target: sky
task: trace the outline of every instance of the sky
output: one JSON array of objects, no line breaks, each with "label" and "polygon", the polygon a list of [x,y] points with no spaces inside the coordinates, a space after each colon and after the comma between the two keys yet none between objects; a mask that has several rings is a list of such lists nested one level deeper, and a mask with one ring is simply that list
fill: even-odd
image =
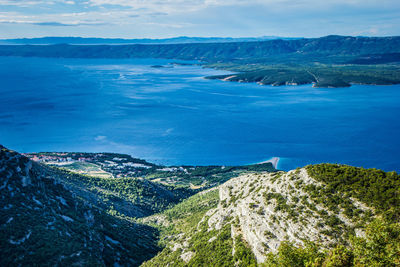
[{"label": "sky", "polygon": [[116,38],[167,38],[180,36],[217,37],[251,37],[270,36],[293,37],[319,37],[333,34],[359,36],[387,36],[400,35],[400,0],[394,0],[0,0],[0,39],[13,38],[26,38],[50,36],[70,36]]}]

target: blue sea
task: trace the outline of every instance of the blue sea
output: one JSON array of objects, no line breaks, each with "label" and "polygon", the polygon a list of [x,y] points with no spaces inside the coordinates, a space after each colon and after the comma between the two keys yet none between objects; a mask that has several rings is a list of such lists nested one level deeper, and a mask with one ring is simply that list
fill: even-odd
[{"label": "blue sea", "polygon": [[[204,76],[228,73],[191,65],[171,65],[172,60],[149,59],[60,59],[0,57],[0,144],[21,152],[58,151],[107,152],[125,153],[156,163],[170,165],[240,165],[260,162],[273,157],[280,157],[278,168],[287,170],[313,163],[329,162],[400,171],[400,85],[388,86],[355,85],[349,88],[314,88],[310,85],[274,87],[203,79]],[[155,68],[151,65],[162,65],[166,68]]]}]

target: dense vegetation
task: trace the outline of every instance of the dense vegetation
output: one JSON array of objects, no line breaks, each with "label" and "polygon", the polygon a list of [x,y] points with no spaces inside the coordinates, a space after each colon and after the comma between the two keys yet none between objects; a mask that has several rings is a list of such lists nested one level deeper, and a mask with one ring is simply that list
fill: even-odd
[{"label": "dense vegetation", "polygon": [[277,64],[271,65],[263,63],[247,65],[241,62],[237,63],[217,63],[206,65],[218,69],[223,69],[236,72],[232,74],[206,77],[210,79],[219,79],[238,82],[256,82],[260,84],[265,84],[277,86],[284,85],[297,85],[314,83],[314,87],[347,87],[353,84],[368,84],[387,85],[400,83],[400,65],[381,65],[377,66],[363,65],[312,64],[311,63],[303,64]]},{"label": "dense vegetation", "polygon": [[[241,167],[206,166],[202,167],[175,167],[170,170],[160,171],[160,167],[142,161],[137,164],[148,164],[154,173],[146,172],[145,178],[111,177],[107,178],[82,175],[66,170],[35,163],[17,153],[0,146],[0,247],[0,264],[5,266],[18,265],[42,265],[44,261],[50,265],[75,265],[110,266],[114,265],[143,266],[242,266],[257,266],[256,257],[245,240],[238,218],[227,216],[220,228],[209,227],[209,210],[216,208],[226,208],[230,203],[220,203],[219,190],[215,188],[194,194],[198,191],[184,186],[164,184],[168,180],[178,176],[209,181],[216,184],[240,174],[272,169],[270,164],[253,165]],[[260,188],[252,182],[249,186],[248,194],[259,194],[266,203],[275,203],[273,212],[287,214],[276,219],[274,223],[298,223],[308,211],[319,214],[323,225],[337,237],[346,231],[345,240],[337,238],[334,245],[329,247],[303,240],[304,246],[288,242],[282,242],[276,254],[269,253],[263,266],[313,266],[317,267],[340,266],[400,266],[400,227],[399,223],[400,207],[400,178],[397,173],[335,164],[319,164],[306,167],[308,174],[320,183],[305,183],[301,178],[300,169],[287,174],[291,185],[286,186],[291,193],[303,187],[305,194],[288,198],[274,190],[259,192]],[[271,183],[278,184],[286,174],[276,171],[270,175]],[[232,203],[244,196],[239,186],[234,199],[231,190],[228,194]],[[106,155],[107,160],[122,161],[119,154]],[[152,181],[163,173],[167,173],[163,184]],[[347,229],[341,220],[350,220],[355,229]],[[371,208],[363,208],[354,204],[353,199],[357,199]],[[365,235],[356,235],[355,228],[365,230]],[[263,216],[266,210],[255,210],[254,215]],[[248,203],[251,209],[257,207],[257,203]],[[101,165],[106,159],[91,163]],[[264,234],[274,237],[273,231]]]},{"label": "dense vegetation", "polygon": [[400,222],[400,176],[395,172],[386,172],[375,169],[367,169],[335,164],[319,164],[307,166],[306,168],[310,175],[317,180],[323,182],[325,186],[324,189],[325,192],[333,192],[337,191],[345,194],[344,198],[352,197],[360,200],[384,215],[386,219],[395,222]]},{"label": "dense vegetation", "polygon": [[62,173],[49,173],[43,166],[33,163],[17,153],[0,146],[0,176],[1,180],[0,203],[0,266],[62,266],[73,265],[102,266],[123,265],[138,266],[141,262],[150,258],[159,250],[157,243],[157,230],[145,225],[134,223],[121,217],[111,215],[104,210],[97,208],[78,197],[64,187],[59,181],[63,179]]},{"label": "dense vegetation", "polygon": [[147,45],[120,45],[116,46],[98,45],[69,45],[63,44],[47,46],[21,45],[4,45],[0,46],[0,56],[29,56],[52,57],[91,58],[126,58],[141,57],[187,59],[200,59],[208,62],[223,61],[231,61],[237,59],[265,60],[280,56],[286,58],[291,57],[292,62],[311,57],[317,58],[331,62],[332,59],[346,61],[355,56],[371,54],[394,53],[400,53],[400,37],[383,37],[379,38],[334,36],[329,36],[320,38],[307,38],[291,40],[285,40],[279,39],[275,40],[252,42],[189,44]]},{"label": "dense vegetation", "polygon": [[[320,38],[307,38],[288,40],[281,39],[264,41],[248,42],[218,43],[166,44],[140,45],[70,45],[62,44],[45,46],[41,45],[0,45],[0,56],[49,57],[90,58],[162,58],[192,60],[201,60],[207,66],[239,72],[229,79],[230,81],[258,82],[262,84],[282,85],[287,84],[304,84],[315,83],[315,87],[345,87],[354,84],[400,84],[399,68],[400,56],[400,37],[384,37],[380,38],[360,37],[328,36]],[[214,78],[225,78],[229,76],[219,76]]]},{"label": "dense vegetation", "polygon": [[[183,36],[181,37],[177,37],[161,39],[151,39],[147,38],[135,39],[107,38],[95,38],[73,37],[52,37],[30,38],[6,39],[0,40],[0,44],[38,44],[42,45],[53,44],[99,44],[166,44],[189,43],[210,43],[233,42],[243,42],[258,41],[274,39],[278,39],[278,37],[244,37],[240,38],[222,37],[189,37]],[[297,38],[283,38],[286,39],[299,39]]]},{"label": "dense vegetation", "polygon": [[[188,198],[176,205],[158,214],[142,219],[142,221],[159,229],[161,236],[160,235],[161,244],[164,245],[169,241],[174,240],[173,236],[182,233],[192,233],[207,211],[217,206],[219,202],[219,193],[217,189],[205,192],[199,193]],[[156,222],[161,218],[162,223]]]},{"label": "dense vegetation", "polygon": [[303,247],[297,247],[289,242],[282,242],[278,250],[277,254],[269,254],[266,261],[262,266],[275,267],[287,266],[300,267],[305,267],[309,266],[320,267],[340,267],[363,266],[390,267],[400,266],[400,226],[397,222],[392,224],[378,219],[367,226],[366,233],[366,237],[355,237],[351,238],[351,245],[347,247],[340,245],[331,250],[321,250],[316,244],[308,243]]},{"label": "dense vegetation", "polygon": [[251,251],[244,245],[240,239],[236,239],[237,249],[236,253],[232,256],[232,248],[234,245],[231,236],[231,227],[229,224],[224,226],[221,230],[215,230],[207,231],[207,223],[202,223],[199,230],[190,238],[188,251],[189,253],[193,252],[193,257],[186,262],[181,257],[183,251],[180,247],[174,251],[169,248],[167,248],[150,261],[142,265],[145,266],[166,266],[168,263],[174,266],[227,266],[225,267],[234,266],[236,262],[242,266],[256,266],[256,261]]},{"label": "dense vegetation", "polygon": [[165,209],[170,206],[175,204],[195,193],[195,191],[185,188],[163,185],[139,178],[102,178],[76,174],[65,170],[55,170],[51,170],[63,179],[59,181],[66,185],[72,191],[93,204],[102,206],[108,209],[115,210],[120,213],[132,217],[140,217],[147,216]]},{"label": "dense vegetation", "polygon": [[[299,177],[300,170],[294,171],[289,178],[294,184],[293,190],[303,187],[308,195],[300,195],[290,201],[275,191],[266,192],[262,195],[266,202],[272,201],[276,202],[275,212],[287,212],[290,216],[292,211],[296,211],[294,215],[285,218],[285,222],[302,220],[300,215],[304,212],[296,207],[304,205],[320,215],[325,226],[337,237],[335,243],[328,247],[305,240],[303,246],[286,241],[281,243],[277,253],[269,253],[266,260],[261,266],[297,266],[301,267],[312,266],[319,267],[338,266],[398,266],[400,262],[400,227],[395,215],[399,207],[398,202],[399,176],[393,172],[386,173],[375,169],[366,169],[334,164],[320,164],[305,167],[309,174],[322,184],[304,184]],[[169,229],[164,231],[164,236],[184,234],[185,238],[169,239],[166,243],[170,245],[143,266],[163,266],[169,263],[178,266],[250,266],[257,266],[253,253],[238,234],[234,240],[230,235],[231,227],[238,227],[237,223],[226,223],[220,230],[208,229],[207,218],[203,216],[207,210],[217,206],[218,200],[217,191],[212,191],[204,195],[195,195],[163,213],[169,223]],[[365,235],[356,235],[354,229],[347,229],[339,217],[339,209],[359,229],[364,229]],[[373,211],[355,206],[352,199],[358,199],[374,209]],[[278,181],[283,173],[278,171],[272,175],[272,180]],[[187,247],[179,247],[174,250],[172,244],[183,244],[187,241]],[[187,262],[183,260],[188,253],[193,253]],[[250,192],[256,194],[257,190],[250,185]],[[339,238],[342,232],[346,232],[345,239]],[[390,215],[380,219],[379,214]],[[268,235],[275,236],[272,231]],[[250,206],[257,205],[250,202]],[[277,220],[284,220],[283,216]]]},{"label": "dense vegetation", "polygon": [[[264,266],[297,266],[301,267],[312,266],[383,266],[400,266],[400,226],[399,222],[400,206],[400,176],[394,172],[385,172],[375,169],[366,169],[343,165],[333,164],[318,164],[305,167],[309,174],[318,181],[322,182],[322,186],[308,185],[308,192],[310,197],[322,202],[332,210],[336,210],[340,207],[345,208],[345,214],[351,218],[356,215],[356,221],[363,224],[365,228],[365,237],[350,236],[348,245],[337,244],[335,248],[328,250],[321,249],[318,244],[308,243],[303,247],[298,247],[289,242],[281,243],[277,254],[269,254]],[[359,199],[370,207],[374,208],[376,213],[382,216],[373,218],[371,212],[367,221],[373,221],[367,224],[365,218],[357,218],[357,209],[349,202],[351,198]]]},{"label": "dense vegetation", "polygon": [[259,164],[240,166],[172,166],[172,171],[159,170],[155,170],[144,177],[147,179],[160,181],[166,183],[172,183],[175,185],[181,185],[183,186],[189,184],[200,187],[203,189],[209,188],[223,183],[230,179],[239,175],[245,172],[256,172],[265,171],[272,172],[276,171],[271,163],[262,163],[264,164]]},{"label": "dense vegetation", "polygon": [[218,190],[214,190],[204,193],[197,194],[189,198],[169,209],[164,212],[163,213],[168,221],[169,225],[168,233],[173,233],[186,232],[190,229],[196,226],[198,222],[202,219],[206,211],[216,207],[219,202]]},{"label": "dense vegetation", "polygon": [[[145,222],[155,227],[159,228],[161,235],[160,234],[161,245],[164,246],[176,240],[176,236],[182,233],[187,235],[191,235],[196,231],[197,225],[201,220],[207,211],[216,207],[219,202],[219,194],[218,190],[213,190],[205,193],[200,193],[186,199],[180,203],[160,214],[155,215],[145,219]],[[180,259],[181,251],[173,251],[167,246],[166,248],[150,261],[144,264],[144,266],[162,266],[167,263],[176,264],[178,261],[182,263],[184,262]],[[160,224],[158,220],[164,221]],[[181,240],[177,240],[178,243]]]},{"label": "dense vegetation", "polygon": [[[165,211],[161,215],[156,215],[154,219],[161,217],[165,219],[164,226],[157,225],[162,233],[160,238],[167,247],[155,257],[148,262],[144,263],[143,266],[166,266],[168,263],[174,266],[253,266],[257,266],[254,255],[239,235],[233,242],[231,235],[231,225],[227,224],[221,230],[208,230],[207,219],[202,220],[206,212],[216,207],[219,202],[218,190],[213,190],[208,192],[195,195],[185,200],[172,208]],[[173,249],[167,244],[182,243],[187,240],[187,247]],[[186,253],[194,255],[188,261],[184,261],[181,255]],[[232,256],[232,248],[235,247],[235,252]]]},{"label": "dense vegetation", "polygon": [[361,56],[350,61],[347,63],[354,64],[382,64],[389,63],[400,62],[400,53],[385,53],[381,54],[373,54]]}]

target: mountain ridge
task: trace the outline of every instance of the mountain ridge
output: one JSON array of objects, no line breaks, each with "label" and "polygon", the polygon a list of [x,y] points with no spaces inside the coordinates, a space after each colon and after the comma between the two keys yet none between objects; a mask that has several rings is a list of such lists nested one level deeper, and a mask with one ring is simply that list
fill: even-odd
[{"label": "mountain ridge", "polygon": [[272,86],[311,84],[315,87],[348,87],[354,84],[389,85],[400,83],[399,67],[400,59],[400,37],[359,37],[331,35],[319,38],[306,38],[287,40],[279,39],[249,42],[191,43],[169,44],[74,45],[66,44],[38,45],[0,45],[0,56],[40,57],[65,58],[86,58],[90,59],[103,58],[123,59],[130,58],[158,58],[200,61],[201,66],[234,72],[228,75],[205,77],[208,78],[239,82],[255,82],[261,85],[274,85]]},{"label": "mountain ridge", "polygon": [[[397,266],[400,262],[400,176],[395,172],[385,172],[374,169],[366,169],[337,164],[323,164],[311,165],[287,172],[263,170],[261,165],[256,169],[229,174],[227,179],[186,196],[169,206],[152,210],[146,216],[126,213],[118,207],[118,203],[126,201],[125,205],[134,205],[128,190],[149,190],[155,203],[164,197],[157,182],[148,178],[121,178],[97,177],[75,173],[67,169],[35,162],[20,154],[0,146],[0,236],[1,252],[0,263],[5,265],[44,264],[55,265],[75,264],[111,266],[221,266]],[[124,156],[104,155],[113,158],[120,163]],[[116,186],[121,181],[133,181],[121,187]],[[95,191],[86,180],[95,182]],[[72,158],[66,153],[58,153],[63,157]],[[103,190],[108,199],[102,198]],[[137,179],[145,182],[136,184]],[[82,154],[77,153],[76,157],[81,158]]]},{"label": "mountain ridge", "polygon": [[279,39],[300,39],[296,37],[261,36],[263,37],[193,37],[183,36],[168,38],[145,38],[139,39],[117,38],[107,38],[85,37],[57,37],[47,36],[49,37],[28,38],[6,39],[0,39],[0,44],[40,44],[44,45],[53,44],[119,44],[167,44],[190,43],[210,43],[233,42],[248,42],[264,40]]},{"label": "mountain ridge", "polygon": [[[232,179],[211,191],[205,192],[202,200],[197,194],[174,207],[184,214],[191,201],[199,201],[203,208],[200,216],[194,216],[189,212],[185,216],[173,216],[177,211],[166,212],[144,219],[167,229],[173,225],[190,223],[191,227],[172,226],[176,231],[167,231],[166,235],[175,234],[170,240],[163,251],[142,266],[165,266],[169,264],[176,266],[204,266],[209,263],[218,266],[381,266],[397,266],[400,262],[400,233],[399,216],[389,216],[387,222],[384,218],[387,211],[391,214],[390,208],[380,209],[378,204],[366,204],[353,195],[346,195],[354,192],[344,188],[336,189],[335,181],[324,180],[316,173],[334,173],[330,179],[354,177],[345,184],[357,187],[358,175],[369,174],[364,179],[365,191],[374,192],[376,186],[380,188],[376,195],[384,196],[387,192],[394,201],[399,201],[397,194],[400,190],[398,174],[388,172],[383,177],[378,170],[358,168],[336,164],[312,165],[287,172],[246,174]],[[381,177],[379,184],[374,182],[374,177]],[[390,181],[397,185],[385,186]],[[398,211],[399,205],[392,207]]]},{"label": "mountain ridge", "polygon": [[353,55],[376,54],[391,53],[400,52],[400,37],[364,37],[336,36],[333,35],[319,38],[305,38],[293,40],[284,40],[280,39],[263,41],[249,42],[220,43],[170,44],[138,44],[113,46],[107,45],[97,45],[93,46],[78,45],[58,44],[45,46],[39,45],[0,45],[0,56],[28,56],[86,58],[118,58],[141,57],[168,58],[211,61],[240,59],[247,58],[262,58],[268,56],[283,54],[306,54],[313,53],[317,55],[322,55],[331,54],[338,58],[339,55],[355,56]]},{"label": "mountain ridge", "polygon": [[[158,251],[156,240],[157,233],[153,228],[135,223],[129,220],[113,216],[82,199],[67,189],[59,180],[63,178],[61,174],[57,177],[42,166],[15,152],[0,146],[0,169],[1,185],[0,212],[0,240],[1,246],[0,261],[3,266],[18,265],[63,265],[70,264],[99,265],[108,266],[117,264],[129,266],[138,266],[142,261],[147,259]],[[140,238],[140,242],[131,242]]]}]

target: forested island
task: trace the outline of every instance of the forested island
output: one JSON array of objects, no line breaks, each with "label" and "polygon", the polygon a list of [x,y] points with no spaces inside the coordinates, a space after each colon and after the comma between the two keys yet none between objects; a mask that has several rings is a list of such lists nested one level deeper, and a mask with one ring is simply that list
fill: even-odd
[{"label": "forested island", "polygon": [[361,37],[339,36],[327,36],[319,38],[280,39],[261,41],[201,43],[157,44],[85,45],[60,44],[42,45],[0,45],[0,56],[43,57],[88,58],[160,58],[190,60],[198,60],[205,67],[228,70],[235,74],[209,77],[207,78],[241,82],[256,82],[260,84],[277,85],[289,85],[312,84],[316,87],[345,87],[357,84],[387,85],[400,83],[400,37]]}]

